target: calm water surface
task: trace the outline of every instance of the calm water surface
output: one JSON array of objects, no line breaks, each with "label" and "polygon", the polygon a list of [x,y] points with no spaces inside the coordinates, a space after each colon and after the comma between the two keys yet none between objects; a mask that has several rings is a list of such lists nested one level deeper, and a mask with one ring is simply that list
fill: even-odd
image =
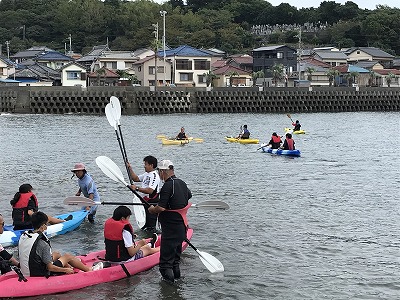
[{"label": "calm water surface", "polygon": [[[292,123],[285,114],[234,114],[139,116],[122,116],[121,121],[128,156],[136,172],[144,172],[142,160],[145,155],[153,155],[160,159],[170,159],[175,163],[177,175],[186,181],[194,194],[193,202],[197,203],[207,200],[221,200],[230,204],[230,210],[222,211],[191,209],[189,213],[190,225],[194,228],[193,245],[217,257],[224,265],[226,271],[221,274],[210,274],[192,249],[188,248],[184,253],[181,267],[184,278],[174,286],[163,284],[157,267],[131,278],[54,296],[37,297],[36,299],[318,299],[400,299],[399,166],[400,132],[400,112],[361,113],[328,113],[292,115],[292,119],[299,119],[308,134],[294,137],[297,148],[302,151],[302,157],[296,159],[269,155],[256,150],[260,145],[239,145],[225,142],[224,136],[238,134],[241,124],[247,124],[253,136],[266,143],[274,130],[283,135],[283,129]],[[72,179],[70,170],[76,162],[84,162],[97,183],[103,201],[130,201],[132,194],[127,188],[105,176],[93,161],[100,155],[109,156],[124,170],[114,129],[109,125],[105,116],[53,115],[1,115],[0,120],[0,141],[1,145],[0,184],[2,195],[0,210],[9,224],[11,211],[9,201],[22,183],[30,182],[34,187],[42,210],[52,215],[75,209],[62,204],[63,198],[74,195],[77,190],[76,178]],[[103,248],[102,224],[112,213],[114,206],[101,206],[94,226],[86,222],[77,230],[67,235],[54,238],[52,244],[54,249],[80,254]],[[205,138],[204,143],[194,143],[184,146],[164,146],[155,138],[157,134],[176,135],[182,125],[191,136]]]}]

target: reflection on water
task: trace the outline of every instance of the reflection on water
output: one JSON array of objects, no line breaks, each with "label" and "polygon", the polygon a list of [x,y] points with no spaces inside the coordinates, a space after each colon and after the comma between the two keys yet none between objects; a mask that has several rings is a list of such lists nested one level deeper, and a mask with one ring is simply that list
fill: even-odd
[{"label": "reflection on water", "polygon": [[[302,151],[302,157],[293,159],[257,152],[258,145],[244,145],[226,142],[224,136],[238,135],[241,125],[248,124],[251,136],[267,143],[274,130],[282,135],[290,120],[283,114],[253,114],[122,116],[121,123],[128,157],[137,173],[144,172],[142,159],[147,155],[153,155],[160,159],[169,159],[174,162],[177,176],[183,178],[192,190],[194,203],[210,200],[224,201],[230,205],[230,210],[224,211],[193,209],[189,210],[189,223],[194,228],[193,245],[215,256],[224,264],[225,272],[216,276],[208,272],[192,249],[188,248],[183,255],[181,270],[183,277],[176,286],[169,286],[162,282],[157,267],[137,276],[60,295],[56,299],[78,299],[89,298],[104,299],[242,299],[397,299],[399,294],[399,202],[397,197],[400,180],[398,155],[400,122],[399,113],[381,113],[361,112],[353,113],[291,115],[300,121],[307,134],[294,136],[296,147]],[[126,177],[116,137],[105,116],[8,115],[0,117],[1,163],[0,175],[2,195],[0,210],[9,223],[11,211],[9,201],[22,183],[30,182],[35,188],[40,208],[51,215],[73,209],[62,204],[65,197],[74,195],[77,189],[76,178],[72,179],[70,169],[77,162],[84,162],[97,184],[104,201],[130,201],[133,195],[126,187],[106,177],[96,165],[94,159],[100,155],[107,155],[118,164]],[[77,230],[67,235],[53,238],[52,243],[55,249],[81,254],[103,247],[102,223],[111,216],[114,206],[101,206],[98,211],[96,224],[85,223]],[[158,134],[175,136],[182,125],[190,136],[204,138],[204,143],[191,143],[182,147],[162,147]],[[39,299],[54,299],[55,296],[46,296]]]}]

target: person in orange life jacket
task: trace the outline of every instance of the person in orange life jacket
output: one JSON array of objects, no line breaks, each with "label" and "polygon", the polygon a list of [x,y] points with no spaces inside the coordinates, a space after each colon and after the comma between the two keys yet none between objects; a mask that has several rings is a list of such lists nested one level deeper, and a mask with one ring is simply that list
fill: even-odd
[{"label": "person in orange life jacket", "polygon": [[296,122],[291,124],[293,125],[291,126],[295,126],[294,127],[293,131],[299,131],[301,129],[301,125],[299,121],[300,120],[296,120]]},{"label": "person in orange life jacket", "polygon": [[[22,184],[19,188],[19,190],[14,196],[10,203],[13,209],[12,215],[14,230],[28,229],[32,228],[31,220],[31,216],[33,213],[38,211],[38,202],[36,196],[32,193],[33,187],[29,184]],[[54,217],[48,216],[49,222],[51,224],[56,224],[61,223],[66,221]]]},{"label": "person in orange life jacket", "polygon": [[[19,262],[13,257],[13,255],[3,248],[3,247],[0,243],[0,270],[1,274],[4,274],[10,271],[11,271],[11,265],[18,266],[19,266]],[[4,226],[5,224],[3,216],[0,213],[0,236],[4,231]]]},{"label": "person in orange life jacket", "polygon": [[288,133],[286,133],[286,138],[281,149],[286,150],[295,150],[295,145],[294,147],[295,143],[294,140],[292,138],[292,134]]},{"label": "person in orange life jacket", "polygon": [[273,149],[278,149],[281,145],[282,141],[280,135],[279,137],[275,131],[272,135],[271,139],[268,144],[267,146],[271,147]]},{"label": "person in orange life jacket", "polygon": [[128,207],[124,206],[119,206],[114,210],[112,218],[109,218],[105,223],[104,228],[104,232],[106,253],[105,258],[108,260],[113,262],[130,261],[142,258],[160,251],[160,247],[154,247],[159,235],[154,233],[151,245],[148,245],[145,239],[143,239],[135,243],[134,240],[135,236],[132,225],[130,224],[129,219],[132,213]]},{"label": "person in orange life jacket", "polygon": [[176,137],[177,140],[183,140],[188,139],[187,135],[186,135],[184,127],[181,127],[180,131]]},{"label": "person in orange life jacket", "polygon": [[247,125],[243,125],[243,129],[240,134],[239,134],[237,138],[240,139],[249,139],[250,135],[250,133],[247,127]]},{"label": "person in orange life jacket", "polygon": [[182,243],[186,238],[186,233],[188,226],[186,214],[187,210],[190,206],[188,201],[192,196],[191,192],[184,181],[175,176],[173,163],[169,160],[162,160],[158,166],[161,180],[165,182],[160,191],[160,200],[158,205],[149,207],[149,213],[159,214],[159,220],[161,224],[162,233],[160,255],[159,268],[162,278],[172,283],[181,276],[179,266],[182,249]]},{"label": "person in orange life jacket", "polygon": [[[147,156],[143,159],[144,165],[145,173],[138,175],[134,172],[129,162],[127,162],[128,169],[132,178],[134,182],[142,182],[140,188],[134,184],[130,186],[137,191],[147,202],[153,204],[157,204],[159,200],[160,183],[160,178],[158,173],[156,169],[157,167],[157,159],[152,156]],[[145,206],[146,216],[146,223],[141,229],[148,231],[154,232],[156,229],[157,215],[153,215],[149,213],[147,208]]]},{"label": "person in orange life jacket", "polygon": [[51,245],[44,232],[47,228],[48,219],[47,215],[39,211],[32,214],[31,219],[32,219],[33,231],[30,230],[23,233],[20,238],[18,248],[21,272],[26,276],[38,277],[65,274],[63,273],[70,274],[74,273],[74,267],[85,272],[91,271],[90,267],[82,263],[81,260],[70,254],[66,254],[62,255],[58,252],[52,252]]}]

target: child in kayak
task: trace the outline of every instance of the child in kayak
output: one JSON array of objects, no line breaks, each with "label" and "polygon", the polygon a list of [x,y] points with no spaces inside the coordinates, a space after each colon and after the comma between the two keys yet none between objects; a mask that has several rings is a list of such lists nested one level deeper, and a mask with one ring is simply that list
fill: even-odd
[{"label": "child in kayak", "polygon": [[293,125],[291,126],[294,126],[293,131],[297,131],[301,130],[301,125],[299,121],[300,120],[296,120],[296,122],[291,124]]}]

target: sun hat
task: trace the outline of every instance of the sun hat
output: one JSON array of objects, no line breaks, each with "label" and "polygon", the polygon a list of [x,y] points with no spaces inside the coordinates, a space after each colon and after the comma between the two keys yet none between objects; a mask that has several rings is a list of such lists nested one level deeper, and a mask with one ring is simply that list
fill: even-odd
[{"label": "sun hat", "polygon": [[173,165],[172,161],[168,160],[162,160],[158,165],[158,169],[166,170],[169,169],[173,169]]},{"label": "sun hat", "polygon": [[76,163],[74,167],[71,171],[72,172],[83,170],[85,170],[85,165],[82,163]]}]

